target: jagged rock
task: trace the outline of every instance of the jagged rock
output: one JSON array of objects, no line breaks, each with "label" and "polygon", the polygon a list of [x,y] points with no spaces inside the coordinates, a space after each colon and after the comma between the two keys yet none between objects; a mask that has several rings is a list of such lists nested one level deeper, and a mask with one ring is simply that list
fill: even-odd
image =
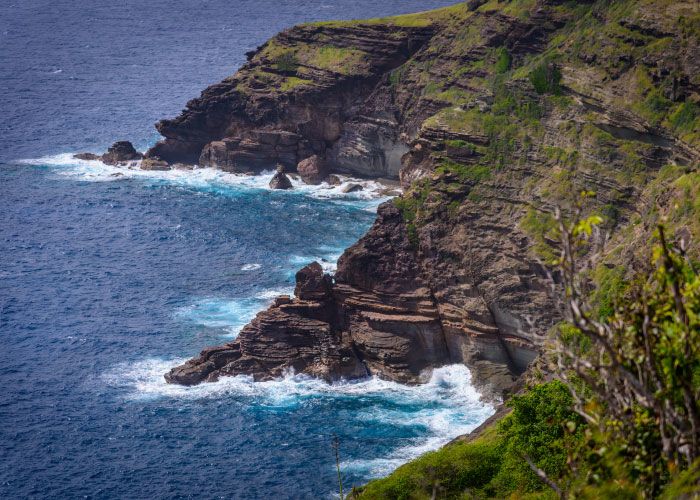
[{"label": "jagged rock", "polygon": [[99,160],[101,159],[100,155],[99,155],[92,153],[87,152],[83,153],[80,153],[73,155],[73,158],[81,160],[86,160],[90,161]]},{"label": "jagged rock", "polygon": [[132,144],[128,141],[118,141],[113,144],[104,155],[102,155],[101,159],[105,164],[114,165],[123,164],[127,162],[141,159],[143,155],[135,150]]},{"label": "jagged rock", "polygon": [[318,262],[314,262],[299,270],[296,274],[296,286],[294,292],[295,296],[302,300],[324,300],[328,299],[331,289],[332,282],[329,276],[324,274],[322,267]]},{"label": "jagged rock", "polygon": [[349,184],[343,188],[342,192],[345,193],[350,193],[362,191],[365,188],[360,184],[355,183],[351,183]]},{"label": "jagged rock", "polygon": [[317,155],[314,155],[301,161],[297,166],[297,171],[304,182],[308,184],[315,185],[321,184],[328,177],[328,171],[326,161]]},{"label": "jagged rock", "polygon": [[293,185],[292,185],[291,181],[284,172],[284,167],[279,166],[276,172],[269,183],[269,187],[272,189],[285,190],[292,189]]},{"label": "jagged rock", "polygon": [[266,380],[280,376],[291,369],[298,373],[304,373],[331,381],[343,378],[350,379],[366,376],[367,370],[353,351],[351,343],[338,332],[334,303],[329,293],[329,277],[323,275],[319,264],[313,263],[297,274],[297,288],[303,296],[290,301],[282,296],[269,309],[258,314],[254,320],[242,330],[236,340],[228,344],[203,350],[199,356],[171,370],[165,377],[169,383],[191,385],[206,381],[216,381],[219,377],[240,374],[252,375],[256,380]]},{"label": "jagged rock", "polygon": [[165,171],[171,168],[168,163],[162,160],[155,158],[144,158],[141,162],[140,167],[142,170],[159,171]]}]

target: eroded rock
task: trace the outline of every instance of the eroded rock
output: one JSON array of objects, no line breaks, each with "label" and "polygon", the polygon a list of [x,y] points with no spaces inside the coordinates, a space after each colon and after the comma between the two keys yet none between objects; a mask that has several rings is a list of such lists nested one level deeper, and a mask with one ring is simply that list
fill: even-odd
[{"label": "eroded rock", "polygon": [[141,162],[140,167],[142,170],[157,171],[166,171],[171,169],[168,163],[162,160],[155,158],[144,158]]},{"label": "eroded rock", "polygon": [[297,166],[297,171],[304,182],[308,184],[315,185],[321,184],[328,176],[328,169],[325,160],[317,155],[314,155],[301,161]]},{"label": "eroded rock", "polygon": [[269,186],[271,189],[282,190],[287,190],[293,188],[291,181],[288,177],[284,172],[284,167],[279,166],[276,172],[270,181]]}]

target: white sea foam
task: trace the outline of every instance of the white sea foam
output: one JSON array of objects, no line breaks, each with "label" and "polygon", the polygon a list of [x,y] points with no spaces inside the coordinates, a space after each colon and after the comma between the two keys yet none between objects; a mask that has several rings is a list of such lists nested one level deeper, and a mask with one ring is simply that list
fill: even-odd
[{"label": "white sea foam", "polygon": [[243,271],[251,271],[260,269],[262,267],[261,264],[257,263],[249,263],[251,264],[246,264],[241,267],[242,272]]},{"label": "white sea foam", "polygon": [[428,383],[417,386],[408,386],[374,377],[361,380],[330,384],[306,376],[290,374],[283,378],[265,382],[255,382],[248,376],[226,377],[217,382],[188,387],[167,384],[162,375],[185,360],[147,359],[139,362],[121,364],[105,375],[104,380],[108,385],[125,391],[127,399],[134,400],[168,398],[186,401],[210,398],[232,397],[250,404],[286,411],[292,411],[307,400],[318,398],[338,399],[359,398],[372,401],[357,410],[353,418],[367,427],[380,424],[398,427],[425,427],[425,434],[414,439],[385,456],[366,460],[346,460],[341,465],[345,471],[376,477],[387,474],[403,463],[440,446],[460,435],[471,431],[493,413],[493,407],[481,401],[478,392],[473,388],[469,371],[464,365],[453,365],[435,369]]},{"label": "white sea foam", "polygon": [[[58,175],[90,182],[110,182],[128,178],[136,178],[154,182],[165,183],[199,190],[218,192],[225,194],[231,190],[254,189],[271,191],[268,185],[275,172],[269,170],[256,175],[249,175],[229,173],[213,168],[174,169],[166,171],[140,170],[138,160],[126,166],[115,166],[107,165],[98,160],[84,160],[74,159],[72,152],[33,159],[19,160],[25,164],[47,166],[53,168]],[[362,180],[344,176],[338,176],[341,180],[341,185],[333,186],[326,183],[319,185],[308,185],[296,177],[291,179],[294,189],[280,193],[290,195],[302,194],[314,198],[341,201],[365,202],[368,210],[375,210],[379,202],[388,198],[382,194],[385,187],[376,181]],[[363,190],[352,193],[343,193],[343,189],[353,182],[363,185]]]},{"label": "white sea foam", "polygon": [[271,303],[273,299],[280,295],[289,295],[294,291],[291,287],[259,291],[254,297],[240,298],[223,298],[213,297],[200,299],[189,305],[176,310],[176,316],[197,325],[210,328],[220,328],[226,331],[226,336],[235,338],[243,327],[253,319],[257,313]]}]

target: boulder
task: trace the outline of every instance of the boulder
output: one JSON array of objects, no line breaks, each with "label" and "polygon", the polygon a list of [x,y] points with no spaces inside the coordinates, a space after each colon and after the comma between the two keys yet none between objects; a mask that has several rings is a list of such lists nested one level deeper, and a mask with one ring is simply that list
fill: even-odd
[{"label": "boulder", "polygon": [[83,152],[85,153],[80,153],[73,155],[73,158],[81,160],[85,160],[90,161],[100,160],[100,156],[96,154],[87,152]]},{"label": "boulder", "polygon": [[321,184],[328,174],[326,161],[317,155],[312,156],[307,158],[298,163],[297,170],[301,178],[305,183],[313,185]]},{"label": "boulder", "polygon": [[346,186],[342,191],[344,193],[350,193],[362,191],[364,189],[362,185],[360,184],[355,183],[351,183]]},{"label": "boulder", "polygon": [[132,144],[128,141],[118,141],[113,144],[104,155],[102,155],[101,159],[105,164],[114,165],[122,164],[131,161],[141,159],[143,155],[135,150]]},{"label": "boulder", "polygon": [[295,296],[302,300],[310,300],[321,301],[326,300],[330,296],[332,285],[331,279],[329,275],[324,274],[322,267],[318,262],[313,262],[298,271],[295,276],[296,284],[294,292]]},{"label": "boulder", "polygon": [[141,163],[140,167],[142,170],[157,171],[161,171],[170,170],[170,167],[166,161],[155,158],[144,158]]},{"label": "boulder", "polygon": [[284,172],[284,167],[280,165],[277,167],[277,171],[274,175],[269,184],[270,189],[274,189],[287,190],[293,188],[292,184],[290,180]]},{"label": "boulder", "polygon": [[335,175],[332,174],[327,177],[327,183],[332,186],[338,186],[342,184],[342,182],[339,176]]}]

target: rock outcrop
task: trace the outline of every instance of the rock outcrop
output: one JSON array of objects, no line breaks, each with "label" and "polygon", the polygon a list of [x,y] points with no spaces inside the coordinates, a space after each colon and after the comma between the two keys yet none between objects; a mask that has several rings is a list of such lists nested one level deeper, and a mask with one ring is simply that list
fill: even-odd
[{"label": "rock outcrop", "polygon": [[272,189],[281,190],[285,190],[292,189],[293,187],[292,183],[288,176],[284,173],[284,167],[279,166],[276,171],[269,183],[269,187]]},{"label": "rock outcrop", "polygon": [[73,156],[74,158],[82,160],[99,160],[108,165],[124,165],[133,161],[139,160],[144,156],[135,149],[130,141],[118,141],[108,148],[107,152],[101,156],[93,153],[79,153]]},{"label": "rock outcrop", "polygon": [[700,134],[699,36],[688,19],[698,19],[700,6],[691,0],[669,3],[645,0],[643,7],[628,9],[542,0],[534,2],[470,2],[428,13],[369,21],[304,25],[283,32],[255,52],[239,73],[206,91],[177,118],[158,123],[165,140],[148,152],[171,162],[190,160],[235,171],[255,170],[276,160],[291,169],[314,154],[325,159],[328,171],[400,179],[407,192],[382,206],[370,231],[341,256],[335,278],[325,277],[317,264],[299,271],[295,298],[281,297],[242,331],[236,342],[210,349],[167,375],[169,382],[190,384],[236,374],[251,374],[260,379],[277,376],[290,369],[331,380],[374,374],[401,382],[419,383],[432,367],[455,362],[466,362],[476,378],[500,392],[506,390],[536,356],[549,330],[560,320],[557,297],[557,276],[550,264],[557,255],[554,206],[566,214],[580,191],[596,193],[586,199],[584,211],[606,216],[589,252],[597,266],[591,276],[602,281],[623,278],[661,216],[683,240],[700,237],[700,217],[691,198],[697,195]]},{"label": "rock outcrop", "polygon": [[[347,124],[360,110],[360,105],[386,73],[400,65],[424,45],[433,33],[434,25],[409,26],[361,23],[348,25],[308,24],[286,30],[249,55],[249,62],[235,75],[205,90],[200,97],[189,102],[185,111],[177,118],[158,122],[157,129],[165,138],[146,153],[148,157],[158,157],[169,162],[195,163],[234,172],[261,171],[278,162],[291,170],[301,161],[313,156],[326,157],[327,151],[334,160],[330,169],[373,177],[397,176],[400,165],[400,154],[385,155],[379,150],[363,151],[360,137],[355,145]],[[337,144],[342,135],[342,146]]]},{"label": "rock outcrop", "polygon": [[109,165],[116,165],[126,163],[126,162],[138,160],[142,158],[142,154],[136,151],[130,141],[118,141],[109,147],[108,151],[101,157],[101,161]]},{"label": "rock outcrop", "polygon": [[312,156],[301,161],[297,166],[297,171],[302,180],[307,184],[316,185],[321,184],[328,176],[328,168],[325,160],[317,155],[312,155]]}]

